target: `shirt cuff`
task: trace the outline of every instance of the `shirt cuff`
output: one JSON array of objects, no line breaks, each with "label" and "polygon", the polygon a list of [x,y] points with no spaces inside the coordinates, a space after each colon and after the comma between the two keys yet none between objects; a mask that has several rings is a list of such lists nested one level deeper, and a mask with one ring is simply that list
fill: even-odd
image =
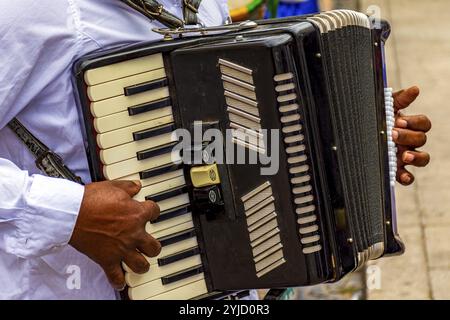
[{"label": "shirt cuff", "polygon": [[[26,256],[32,255],[41,256],[53,252],[59,248],[68,244],[73,232],[84,195],[84,187],[76,183],[62,179],[57,179],[39,175],[36,175],[30,178],[29,191],[27,194],[27,208],[21,212],[22,216],[19,220],[21,224],[18,229],[20,245],[18,251],[23,250],[22,254]],[[16,252],[20,256],[22,252]]]}]

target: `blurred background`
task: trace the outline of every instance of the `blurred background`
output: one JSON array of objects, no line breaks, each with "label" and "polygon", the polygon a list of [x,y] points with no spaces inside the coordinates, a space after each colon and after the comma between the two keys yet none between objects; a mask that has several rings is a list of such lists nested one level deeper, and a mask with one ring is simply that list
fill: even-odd
[{"label": "blurred background", "polygon": [[[406,113],[413,114],[426,114],[433,122],[433,129],[429,135],[426,150],[431,153],[432,163],[425,169],[411,170],[417,178],[415,184],[410,187],[397,186],[397,199],[399,231],[406,245],[406,252],[403,256],[384,259],[370,263],[364,270],[346,278],[338,284],[326,285],[300,289],[294,288],[285,292],[281,299],[450,299],[450,108],[446,105],[450,92],[450,0],[334,0],[228,0],[233,21],[299,15],[340,8],[352,9],[371,14],[379,12],[382,18],[389,20],[392,26],[392,33],[387,46],[388,73],[390,86],[397,90],[414,85],[421,87],[421,96]],[[262,297],[267,292],[259,292]]]}]

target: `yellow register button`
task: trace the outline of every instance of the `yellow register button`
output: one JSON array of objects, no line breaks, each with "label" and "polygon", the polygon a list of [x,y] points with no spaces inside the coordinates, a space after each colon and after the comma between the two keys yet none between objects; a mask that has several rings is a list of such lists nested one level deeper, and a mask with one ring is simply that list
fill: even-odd
[{"label": "yellow register button", "polygon": [[192,168],[190,173],[192,182],[195,188],[200,188],[220,184],[220,178],[217,165],[215,164],[213,165],[209,165],[196,167]]}]

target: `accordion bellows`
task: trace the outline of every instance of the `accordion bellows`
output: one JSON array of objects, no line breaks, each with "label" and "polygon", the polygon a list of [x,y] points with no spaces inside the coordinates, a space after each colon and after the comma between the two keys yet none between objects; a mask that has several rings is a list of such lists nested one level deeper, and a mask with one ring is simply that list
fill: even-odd
[{"label": "accordion bellows", "polygon": [[[392,91],[387,87],[384,63],[384,45],[391,30],[385,21],[372,21],[365,15],[351,11],[339,10],[312,16],[259,21],[254,28],[239,30],[230,25],[228,32],[137,45],[94,54],[79,61],[74,68],[78,102],[86,134],[88,157],[93,180],[141,180],[143,187],[135,199],[156,201],[162,210],[160,218],[146,227],[147,231],[160,240],[163,248],[160,257],[149,259],[152,267],[146,275],[135,274],[125,265],[129,299],[190,299],[217,296],[225,292],[257,288],[277,288],[311,285],[338,280],[362,266],[366,261],[403,252],[404,248],[397,234],[394,190],[395,176],[395,146],[391,137],[393,124]],[[179,145],[180,129],[194,136],[201,130],[200,141],[177,153],[173,149]],[[197,162],[186,161],[186,156],[199,151],[201,155]],[[203,134],[209,130],[222,134],[227,143],[219,144],[219,136]],[[242,154],[257,161],[240,163],[236,159]],[[227,161],[218,161],[217,153],[222,153]]]}]

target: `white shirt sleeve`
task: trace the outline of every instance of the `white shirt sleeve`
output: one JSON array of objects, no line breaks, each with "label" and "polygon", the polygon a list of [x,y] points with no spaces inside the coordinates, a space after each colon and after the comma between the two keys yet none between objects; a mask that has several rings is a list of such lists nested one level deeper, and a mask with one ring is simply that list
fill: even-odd
[{"label": "white shirt sleeve", "polygon": [[[4,128],[8,122],[26,108],[33,106],[33,99],[57,77],[69,68],[83,40],[76,27],[77,23],[72,15],[71,1],[44,0],[40,1],[16,0],[14,1],[0,1],[0,128]],[[77,184],[59,179],[50,178],[39,175],[29,176],[28,172],[20,170],[16,165],[5,159],[0,158],[0,250],[22,257],[33,257],[48,254],[53,249],[67,244],[71,237],[83,196],[84,188]]]},{"label": "white shirt sleeve", "polygon": [[22,171],[9,161],[0,158],[0,250],[7,252],[23,258],[41,256],[48,254],[57,248],[68,244],[74,228],[84,193],[84,187],[69,181],[51,178],[39,175],[29,176],[27,171]]}]

